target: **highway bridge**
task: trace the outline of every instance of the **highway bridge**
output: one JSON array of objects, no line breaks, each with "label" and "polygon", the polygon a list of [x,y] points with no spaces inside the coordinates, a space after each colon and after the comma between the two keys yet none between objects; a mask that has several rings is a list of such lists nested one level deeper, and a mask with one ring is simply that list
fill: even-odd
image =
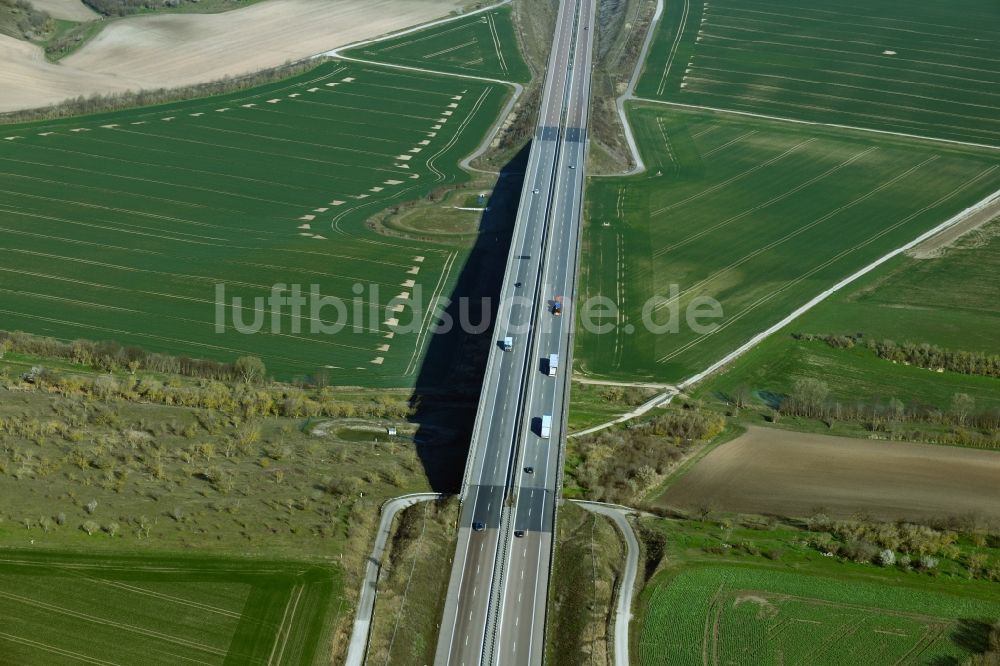
[{"label": "highway bridge", "polygon": [[[561,481],[561,466],[572,363],[572,339],[584,184],[596,0],[562,0],[543,87],[537,128],[531,148],[495,327],[496,341],[487,365],[465,476],[458,541],[436,653],[436,664],[464,665],[485,664],[541,664],[543,660],[546,605],[554,542],[554,526]],[[548,374],[547,358],[557,353],[561,362],[553,377]],[[542,438],[542,415],[551,415],[551,433]],[[503,350],[503,338],[514,339],[510,351]],[[555,302],[561,303],[562,315],[553,313]]]}]

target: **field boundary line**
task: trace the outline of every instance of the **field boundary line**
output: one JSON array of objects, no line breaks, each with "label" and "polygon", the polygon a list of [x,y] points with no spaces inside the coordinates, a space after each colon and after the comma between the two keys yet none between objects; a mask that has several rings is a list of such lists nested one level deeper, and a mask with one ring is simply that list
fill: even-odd
[{"label": "field boundary line", "polygon": [[667,81],[676,53],[678,47],[682,39],[686,25],[690,8],[690,4],[689,0],[683,0],[684,4],[683,10],[673,42],[666,61],[659,85],[658,84],[657,94],[663,94]]},{"label": "field boundary line", "polygon": [[[154,163],[138,161],[132,161],[110,155],[48,146],[36,145],[35,148],[57,151],[81,156],[89,160],[102,159],[114,162],[122,162],[129,166],[137,165],[151,167],[159,169],[172,169],[190,173],[222,178],[226,177],[244,181],[270,185],[273,182],[251,177],[237,175],[229,173],[212,171],[162,163]],[[306,191],[307,188],[293,184],[282,184],[286,188]],[[104,139],[92,139],[99,143],[109,143]],[[15,161],[10,158],[4,158],[10,161]],[[261,121],[248,121],[258,123]],[[159,152],[169,152],[160,150]],[[265,123],[271,125],[274,123]],[[201,207],[201,204],[196,204]]]},{"label": "field boundary line", "polygon": [[430,324],[428,320],[433,312],[442,291],[454,266],[455,261],[457,257],[457,252],[452,252],[446,261],[433,294],[428,303],[429,307],[425,313],[421,325],[421,329],[418,335],[414,350],[404,375],[408,376],[416,371],[415,363],[422,349],[425,335],[429,334]]},{"label": "field boundary line", "polygon": [[660,247],[653,254],[653,258],[657,259],[679,247],[687,245],[719,229],[727,226],[759,211],[780,203],[845,168],[872,153],[878,151],[879,147],[871,146],[853,155],[846,160],[802,182],[780,194],[768,200],[718,222],[710,225],[671,244]]},{"label": "field boundary line", "polygon": [[1,597],[33,607],[45,610],[95,624],[111,627],[143,636],[220,656],[225,656],[226,652],[222,649],[166,633],[97,616],[48,603],[35,600],[12,593],[0,591]]},{"label": "field boundary line", "polygon": [[402,70],[490,83],[509,87],[514,91],[506,106],[502,109],[493,125],[487,132],[478,148],[458,163],[463,170],[494,174],[498,172],[480,169],[472,166],[471,162],[477,159],[487,151],[524,91],[524,86],[520,83],[467,74],[455,73],[365,59],[345,55],[341,52],[397,38],[415,32],[451,22],[460,20],[496,9],[508,4],[513,0],[502,0],[498,3],[467,13],[442,19],[383,36],[346,45],[312,56],[311,58],[331,57],[344,61]]},{"label": "field boundary line", "polygon": [[[80,280],[65,276],[60,276],[44,273],[7,268],[0,266],[0,272],[14,273],[20,275],[62,282],[71,282],[77,286],[81,285],[94,288],[111,290],[190,302],[208,305],[214,305],[215,301],[198,298],[142,289],[132,289],[124,287]],[[265,308],[258,308],[254,306],[235,305],[231,303],[224,305],[226,309],[233,312],[271,313]],[[323,324],[332,324],[333,322],[315,316],[309,317],[286,315],[283,311],[280,315],[282,319],[297,320],[301,322],[319,322]],[[381,334],[386,331],[381,328],[372,328],[368,326],[352,326],[352,328],[358,328],[368,333]],[[384,304],[374,303],[366,299],[358,298],[358,302],[370,307],[382,308]],[[95,305],[103,307],[116,307],[108,305],[84,303],[88,305]],[[46,294],[46,298],[60,298]],[[0,213],[11,212],[0,208]],[[132,311],[150,314],[145,311]],[[182,318],[183,321],[190,321]]]},{"label": "field boundary line", "polygon": [[[91,190],[125,197],[129,196],[139,199],[146,199],[169,204],[175,206],[184,206],[217,212],[230,213],[238,213],[239,211],[199,203],[187,202],[149,194],[135,193],[95,185],[77,184],[30,175],[22,173],[0,172],[2,176],[57,185],[67,188],[74,187],[85,190]],[[58,168],[60,166],[37,162],[28,162],[29,164],[54,168]],[[95,174],[101,174],[97,170],[89,172]],[[211,238],[215,240],[224,240],[219,238]]]},{"label": "field boundary line", "polygon": [[[288,640],[291,634],[295,614],[305,588],[305,584],[303,583],[295,586],[287,604],[275,640],[275,644],[272,648],[271,654],[268,660],[268,666],[272,664],[281,664]],[[280,643],[281,648],[277,655],[277,659],[275,662],[275,651]]]},{"label": "field boundary line", "polygon": [[[803,225],[795,228],[790,232],[758,248],[710,274],[698,282],[682,291],[675,297],[662,301],[654,308],[654,312],[675,302],[679,302],[682,298],[699,290],[736,268],[769,251],[791,239],[827,221],[885,191],[923,167],[939,159],[935,154],[927,159],[911,167],[905,171],[881,183],[871,190]],[[667,356],[657,361],[662,362]]]},{"label": "field boundary line", "polygon": [[[406,41],[386,48],[385,51],[390,51],[414,45],[431,38],[437,36],[445,35],[462,29],[469,26],[455,26],[455,27],[441,32],[436,35],[427,35]],[[383,40],[390,40],[397,37],[405,35],[407,31],[405,31],[377,37],[367,41],[376,42]],[[427,24],[423,24],[417,28],[421,29],[431,26]],[[362,42],[357,46],[366,45],[366,42]]]},{"label": "field boundary line", "polygon": [[117,581],[107,579],[90,577],[70,571],[70,575],[76,575],[88,581],[106,585],[127,591],[183,605],[189,606],[212,613],[216,613],[238,619],[242,617],[241,613],[220,608],[199,602],[142,588]]},{"label": "field boundary line", "polygon": [[[781,81],[831,86],[863,91],[867,93],[881,93],[886,91],[878,88],[868,87],[846,83],[832,82],[824,82],[796,77],[777,74],[769,74],[754,72],[754,76],[770,79],[780,79]],[[995,106],[970,102],[953,102],[949,100],[912,93],[899,92],[893,91],[892,94],[924,100],[957,104],[963,106],[973,107],[994,110]],[[724,74],[731,74],[742,75],[744,72],[722,68],[701,66],[696,65],[691,68],[693,72],[718,72]],[[700,80],[712,83],[728,84],[729,82],[716,79],[701,78]],[[917,85],[941,87],[935,84],[921,83]],[[694,76],[688,76],[688,79],[699,78]],[[896,105],[884,103],[885,106],[896,106]],[[771,87],[763,84],[762,87]],[[947,89],[953,92],[956,89]]]},{"label": "field boundary line", "polygon": [[[430,28],[458,21],[511,4],[512,0],[500,0],[499,2],[472,11],[445,17],[385,34],[377,37],[361,40],[300,60],[303,61],[324,56],[339,57],[336,52],[346,49],[353,49],[394,39]],[[411,41],[407,45],[415,42]]]},{"label": "field boundary line", "polygon": [[[218,567],[205,568],[170,566],[148,566],[137,565],[131,562],[119,564],[64,562],[57,564],[60,569],[88,569],[126,572],[143,571],[161,573],[238,573],[259,576],[269,576],[284,573],[290,573],[289,569],[274,568]],[[0,563],[19,566],[38,567],[38,561],[30,559],[18,559],[6,557],[0,557]],[[296,569],[294,574],[299,575],[305,573],[306,569]]]},{"label": "field boundary line", "polygon": [[0,633],[0,639],[36,648],[57,654],[100,666],[119,666],[114,662],[101,660],[78,653],[48,645],[25,638],[4,633]]},{"label": "field boundary line", "polygon": [[[743,86],[747,94],[739,95],[720,93],[708,93],[721,97],[752,100],[757,101],[761,99],[758,95],[770,92],[784,92],[785,88],[765,83],[746,83],[731,81],[704,75],[691,74],[686,76],[687,82],[721,86]],[[837,111],[828,107],[816,106],[822,103],[853,101],[854,98],[817,92],[797,91],[799,95],[811,98],[820,98],[811,104],[793,104],[787,101],[784,105],[799,108],[812,108],[818,110]],[[972,120],[989,120],[982,117],[950,112],[929,110],[907,105],[871,100],[866,101],[871,105],[909,111],[921,111],[925,113],[946,116],[957,119]],[[852,115],[870,118],[875,116],[869,113],[839,111],[847,115]],[[959,126],[941,124],[941,126],[953,129],[963,129]],[[909,120],[909,122],[920,124],[929,124],[925,121]],[[931,101],[944,101],[939,98],[921,97]],[[991,134],[996,134],[995,130],[983,130]],[[983,108],[991,108],[984,105],[974,105]],[[901,120],[897,118],[886,118],[890,120]],[[891,93],[901,95],[906,93]],[[804,102],[813,100],[800,100]],[[966,106],[972,105],[966,102]],[[688,87],[689,92],[693,89]]]},{"label": "field boundary line", "polygon": [[[234,145],[191,139],[178,136],[157,135],[125,129],[118,129],[114,131],[148,138],[152,136],[169,141],[175,141],[196,144],[210,150],[219,148],[263,155],[267,157],[330,165],[341,166],[356,169],[363,169],[384,173],[409,175],[404,171],[355,163],[340,163],[318,158],[312,158],[299,155],[286,155]],[[290,202],[268,201],[272,203],[283,204],[291,206],[300,206],[299,202]],[[230,194],[237,197],[255,199],[248,195],[242,195]],[[135,180],[151,180],[143,178],[119,176]],[[209,191],[221,194],[228,194],[224,192],[208,189]],[[184,186],[195,189],[206,189],[193,186]]]},{"label": "field boundary line", "polygon": [[722,181],[699,190],[695,193],[675,202],[649,212],[651,218],[709,195],[759,171],[766,168],[791,155],[799,149],[812,143],[818,139],[811,138],[805,140],[762,162],[756,164]]},{"label": "field boundary line", "polygon": [[499,61],[501,68],[504,72],[508,72],[508,68],[502,52],[501,44],[498,31],[495,24],[495,20],[492,13],[488,13],[486,18],[487,18],[494,45]]},{"label": "field boundary line", "polygon": [[477,40],[473,39],[473,40],[449,47],[433,53],[427,54],[422,56],[422,59],[429,60],[438,56],[453,52],[459,50],[468,46],[478,44]]},{"label": "field boundary line", "polygon": [[804,120],[780,116],[701,105],[697,105],[639,97],[633,97],[633,101],[659,105],[737,115],[803,125],[849,130],[941,143],[1000,151],[1000,145],[993,145],[900,132],[834,123]]},{"label": "field boundary line", "polygon": [[[253,350],[239,349],[199,342],[147,333],[129,331],[91,324],[54,318],[4,309],[0,309],[0,314],[4,314],[28,318],[51,323],[60,324],[111,333],[123,334],[152,339],[160,341],[185,343],[195,346],[234,353],[242,355],[253,355]],[[297,363],[305,363],[305,360],[283,356],[273,355],[271,356],[285,361]],[[368,352],[368,348],[353,347],[349,348]],[[264,332],[260,334],[268,334]]]}]

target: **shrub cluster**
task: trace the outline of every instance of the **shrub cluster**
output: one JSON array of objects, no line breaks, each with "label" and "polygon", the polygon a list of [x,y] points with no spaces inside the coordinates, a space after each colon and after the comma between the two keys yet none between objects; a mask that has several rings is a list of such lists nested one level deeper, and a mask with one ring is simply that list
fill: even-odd
[{"label": "shrub cluster", "polygon": [[645,492],[661,481],[671,464],[684,456],[685,448],[693,442],[710,439],[720,433],[726,425],[724,419],[718,415],[691,410],[669,412],[629,430],[606,430],[580,438],[574,442],[575,453],[580,462],[572,469],[571,474],[578,485],[586,489],[588,498],[617,503],[632,504]]},{"label": "shrub cluster", "polygon": [[969,375],[974,375],[1000,378],[1000,355],[960,350],[947,350],[931,344],[906,342],[899,344],[891,340],[872,340],[863,338],[860,334],[855,336],[798,334],[795,339],[823,341],[832,347],[840,349],[851,348],[861,345],[872,351],[880,358],[894,362],[937,371],[946,371]]},{"label": "shrub cluster", "polygon": [[120,378],[110,375],[91,376],[61,373],[48,370],[33,376],[33,383],[40,389],[71,397],[88,397],[102,403],[118,400],[205,409],[248,418],[281,416],[298,418],[309,417],[354,418],[404,418],[413,414],[409,402],[388,396],[375,396],[364,402],[350,402],[337,399],[335,390],[331,388],[313,391],[283,385],[263,386],[241,383],[231,384],[213,380],[185,383],[172,378],[163,381],[154,377],[131,376]]},{"label": "shrub cluster", "polygon": [[[152,11],[163,9],[173,9],[184,5],[197,4],[200,0],[83,0],[84,3],[103,16],[125,16],[141,12]],[[230,0],[226,3],[236,7],[247,3],[240,0]]]},{"label": "shrub cluster", "polygon": [[[832,521],[823,514],[818,514],[809,519],[809,528],[820,533],[810,539],[810,545],[818,550],[831,553],[848,560],[861,563],[873,563],[885,567],[897,566],[902,569],[934,572],[942,559],[963,562],[971,577],[1000,581],[1000,561],[993,562],[982,552],[964,552],[959,546],[959,533],[953,529],[904,522],[888,523],[864,520]],[[973,536],[985,545],[985,535],[976,531]]]},{"label": "shrub cluster", "polygon": [[0,331],[0,359],[8,351],[35,356],[65,360],[71,363],[106,372],[129,370],[133,372],[142,369],[153,372],[224,381],[234,381],[243,379],[236,363],[230,363],[201,359],[194,359],[184,356],[172,356],[150,352],[136,346],[124,346],[116,342],[107,341],[97,342],[82,340],[64,342],[52,338],[40,337],[21,332]]},{"label": "shrub cluster", "polygon": [[0,0],[0,33],[17,39],[32,40],[40,39],[53,30],[54,23],[51,17],[47,12],[36,9],[28,0]]}]

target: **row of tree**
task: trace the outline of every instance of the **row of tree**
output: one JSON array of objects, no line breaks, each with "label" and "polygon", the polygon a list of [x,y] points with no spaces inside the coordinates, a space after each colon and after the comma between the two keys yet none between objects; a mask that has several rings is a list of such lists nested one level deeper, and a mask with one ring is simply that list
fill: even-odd
[{"label": "row of tree", "polygon": [[258,384],[266,381],[266,368],[260,359],[250,356],[242,357],[231,363],[149,352],[138,346],[126,346],[110,341],[95,342],[84,340],[65,342],[52,338],[35,336],[18,331],[14,332],[0,331],[0,359],[8,351],[34,356],[65,360],[71,363],[106,372],[128,371],[133,374],[142,369],[151,372],[222,381],[237,381],[249,384]]},{"label": "row of tree", "polygon": [[228,383],[212,380],[194,382],[166,381],[146,376],[131,376],[120,378],[110,375],[91,376],[47,370],[32,378],[38,388],[62,395],[76,397],[88,397],[100,402],[127,401],[204,409],[249,418],[280,416],[298,418],[306,417],[400,419],[410,416],[414,412],[408,401],[387,395],[378,395],[359,400],[346,401],[337,397],[337,391],[331,388],[309,391],[285,385],[260,386],[247,383]]},{"label": "row of tree", "polygon": [[871,430],[878,431],[893,423],[926,423],[951,425],[966,428],[972,428],[989,433],[1000,434],[1000,408],[977,409],[975,399],[966,393],[955,393],[947,410],[918,402],[906,403],[894,397],[885,402],[844,402],[831,399],[829,385],[825,382],[815,378],[803,378],[795,381],[789,394],[781,403],[779,412],[783,414],[826,420],[836,420],[866,423]]},{"label": "row of tree", "polygon": [[897,363],[905,364],[936,371],[947,371],[970,375],[975,375],[1000,378],[1000,355],[960,350],[947,350],[931,344],[906,342],[901,344],[890,340],[869,340],[860,335],[853,336],[800,334],[793,337],[802,340],[820,340],[835,348],[852,348],[860,344],[872,351],[880,358]]},{"label": "row of tree", "polygon": [[[84,3],[103,16],[124,16],[142,12],[153,11],[163,9],[171,9],[190,4],[196,4],[200,0],[83,0]],[[247,4],[246,0],[226,0],[225,4],[235,8]]]}]

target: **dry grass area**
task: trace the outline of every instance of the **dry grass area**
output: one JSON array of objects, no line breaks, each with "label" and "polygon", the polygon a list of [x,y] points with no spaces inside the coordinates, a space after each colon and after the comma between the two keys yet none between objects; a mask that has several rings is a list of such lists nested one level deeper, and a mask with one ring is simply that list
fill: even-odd
[{"label": "dry grass area", "polygon": [[990,222],[998,218],[1000,214],[1000,198],[960,222],[909,250],[907,254],[917,259],[932,259],[940,256],[960,239],[979,230]]},{"label": "dry grass area", "polygon": [[368,663],[395,666],[429,664],[434,658],[437,636],[450,576],[451,563],[457,543],[456,527],[459,516],[459,502],[453,497],[441,501],[423,502],[405,509],[396,519],[396,527],[379,577],[377,597],[367,656]]},{"label": "dry grass area", "polygon": [[895,442],[871,441],[753,427],[744,435],[715,449],[665,492],[657,503],[664,506],[802,517],[821,511],[833,517],[848,517],[860,511],[884,520],[904,519],[915,520],[974,515],[989,521],[1000,522],[1000,455],[992,451]]},{"label": "dry grass area", "polygon": [[56,65],[46,62],[40,48],[8,38],[0,41],[0,91],[0,112],[49,105],[75,96],[188,85],[253,72],[444,16],[463,4],[458,0],[268,0],[246,8],[220,14],[169,14],[134,17],[113,22],[85,46]]},{"label": "dry grass area", "polygon": [[570,503],[564,503],[560,510],[558,524],[558,537],[549,603],[546,632],[546,662],[552,666],[607,666],[614,663],[612,651],[615,603],[625,558],[625,554],[620,534],[610,519],[587,511]]},{"label": "dry grass area", "polygon": [[48,13],[55,18],[64,19],[81,22],[96,19],[99,15],[79,0],[31,0],[31,4],[38,9]]}]

